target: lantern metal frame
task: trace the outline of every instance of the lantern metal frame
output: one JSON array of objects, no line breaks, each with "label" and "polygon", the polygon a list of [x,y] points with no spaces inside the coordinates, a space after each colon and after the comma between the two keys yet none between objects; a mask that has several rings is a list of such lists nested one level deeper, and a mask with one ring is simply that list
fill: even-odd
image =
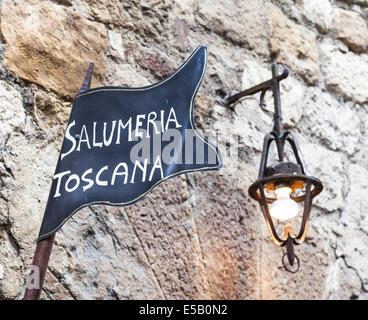
[{"label": "lantern metal frame", "polygon": [[[299,268],[299,260],[294,253],[293,245],[299,245],[305,240],[312,204],[313,198],[319,194],[323,189],[323,185],[321,181],[308,173],[304,159],[296,139],[290,131],[285,131],[282,124],[282,120],[280,94],[280,81],[288,77],[290,71],[284,65],[282,74],[278,75],[278,65],[274,62],[271,67],[272,73],[272,79],[236,94],[226,99],[225,104],[229,107],[244,97],[252,95],[256,93],[261,92],[259,103],[261,110],[273,118],[273,127],[271,131],[265,135],[262,152],[258,177],[256,181],[249,187],[249,195],[259,203],[268,228],[273,240],[276,245],[281,247],[286,246],[287,248],[282,260],[285,268],[289,271],[296,272],[287,267],[283,261],[286,255],[290,264],[292,267],[296,258],[298,264],[297,269]],[[284,226],[284,236],[280,237],[277,232],[268,205],[274,202],[275,198],[267,197],[265,190],[274,189],[276,187],[287,186],[292,188],[291,199],[297,202],[304,202],[304,207],[300,229],[298,233],[294,235],[289,224]],[[267,90],[272,90],[274,101],[274,113],[267,109],[264,101]],[[268,158],[271,145],[275,141],[278,158],[278,162],[268,165]],[[286,142],[290,145],[295,158],[295,162],[291,162],[285,161],[285,146]],[[295,189],[305,189],[305,192],[300,195],[293,195]]]}]

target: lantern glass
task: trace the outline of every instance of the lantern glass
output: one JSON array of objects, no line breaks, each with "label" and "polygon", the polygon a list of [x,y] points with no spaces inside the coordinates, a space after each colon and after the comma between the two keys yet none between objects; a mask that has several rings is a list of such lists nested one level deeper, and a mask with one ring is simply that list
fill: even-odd
[{"label": "lantern glass", "polygon": [[274,191],[276,195],[276,199],[270,206],[270,213],[272,217],[281,220],[286,220],[291,219],[296,217],[298,213],[298,206],[296,202],[290,198],[290,196],[292,189],[289,187],[282,187],[278,188]]}]

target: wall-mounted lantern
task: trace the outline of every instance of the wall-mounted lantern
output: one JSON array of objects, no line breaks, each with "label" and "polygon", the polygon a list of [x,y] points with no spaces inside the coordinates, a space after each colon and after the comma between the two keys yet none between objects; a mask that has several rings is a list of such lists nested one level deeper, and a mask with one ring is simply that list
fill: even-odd
[{"label": "wall-mounted lantern", "polygon": [[[291,272],[295,272],[299,269],[300,261],[294,253],[294,244],[299,245],[305,240],[311,209],[312,199],[322,191],[323,186],[320,180],[308,174],[303,157],[297,142],[292,133],[284,129],[282,124],[279,82],[288,76],[288,69],[284,66],[283,74],[279,75],[277,63],[272,63],[272,79],[227,98],[226,105],[230,105],[244,97],[261,92],[259,105],[264,112],[273,118],[273,130],[265,135],[259,171],[258,178],[249,188],[249,195],[258,202],[273,240],[278,247],[286,246],[287,250],[282,259],[285,269]],[[267,109],[264,100],[267,90],[272,90],[274,101],[274,113]],[[278,161],[268,165],[269,150],[273,141],[276,146]],[[285,145],[286,141],[290,146],[296,161],[285,161]],[[301,224],[298,232],[294,234],[291,224],[295,224],[297,217],[301,215]],[[279,224],[283,225],[283,235],[279,236],[274,220]],[[286,266],[285,259],[286,255],[290,266]],[[303,207],[299,207],[298,203],[303,203]],[[296,259],[297,266],[293,267]]]}]

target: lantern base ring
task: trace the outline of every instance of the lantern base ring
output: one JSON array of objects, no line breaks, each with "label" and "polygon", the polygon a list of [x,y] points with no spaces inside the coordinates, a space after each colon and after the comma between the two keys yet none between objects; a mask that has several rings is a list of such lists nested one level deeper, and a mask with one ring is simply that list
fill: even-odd
[{"label": "lantern base ring", "polygon": [[282,263],[285,270],[291,273],[295,273],[298,272],[298,271],[300,267],[300,261],[297,255],[295,255],[295,258],[297,266],[295,270],[290,269],[290,268],[285,262],[285,258],[287,255],[287,253],[285,252],[282,258]]}]

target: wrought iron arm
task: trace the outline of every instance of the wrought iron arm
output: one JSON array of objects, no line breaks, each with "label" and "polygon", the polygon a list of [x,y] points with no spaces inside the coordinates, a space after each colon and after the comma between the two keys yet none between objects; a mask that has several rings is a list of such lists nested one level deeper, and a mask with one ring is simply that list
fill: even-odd
[{"label": "wrought iron arm", "polygon": [[[288,77],[289,71],[287,67],[283,66],[284,69],[281,75],[278,75],[277,67],[277,63],[272,63],[273,78],[255,86],[245,90],[226,98],[225,103],[226,107],[231,105],[242,98],[248,96],[261,92],[260,100],[259,105],[262,110],[269,115],[273,113],[265,108],[266,104],[264,102],[265,93],[269,90],[272,89],[274,93],[275,98],[275,92],[279,92],[279,82],[284,79]],[[277,109],[276,104],[274,109]],[[279,98],[278,101],[279,104]]]},{"label": "wrought iron arm", "polygon": [[[289,71],[287,67],[283,65],[283,71],[281,75],[278,74],[278,65],[275,61],[272,65],[272,79],[269,80],[227,98],[225,102],[227,106],[229,106],[239,100],[247,96],[252,95],[256,93],[261,92],[260,98],[259,105],[262,111],[273,118],[273,128],[271,133],[274,137],[274,140],[276,144],[279,158],[279,161],[284,161],[284,154],[285,134],[283,130],[282,121],[281,105],[280,96],[280,87],[279,82],[284,79],[288,77]],[[274,101],[274,113],[264,107],[266,106],[264,101],[266,90],[272,90]]]}]

